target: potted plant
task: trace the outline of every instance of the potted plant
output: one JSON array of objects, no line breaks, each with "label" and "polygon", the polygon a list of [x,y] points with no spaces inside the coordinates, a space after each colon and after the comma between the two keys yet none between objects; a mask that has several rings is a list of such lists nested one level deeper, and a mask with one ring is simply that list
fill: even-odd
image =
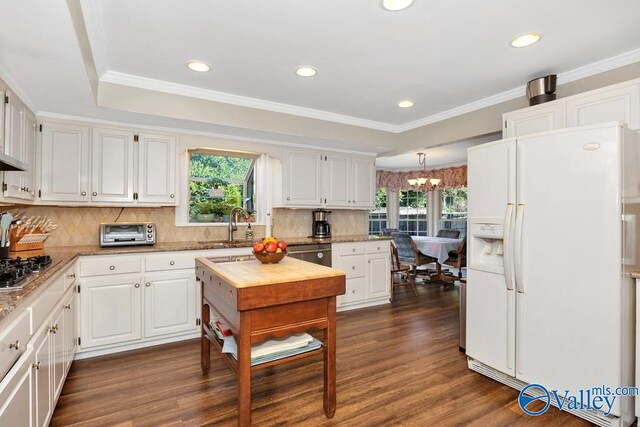
[{"label": "potted plant", "polygon": [[196,216],[196,221],[201,222],[209,222],[220,221],[220,220],[224,214],[224,208],[220,203],[216,203],[211,200],[204,200],[195,203],[198,212]]}]

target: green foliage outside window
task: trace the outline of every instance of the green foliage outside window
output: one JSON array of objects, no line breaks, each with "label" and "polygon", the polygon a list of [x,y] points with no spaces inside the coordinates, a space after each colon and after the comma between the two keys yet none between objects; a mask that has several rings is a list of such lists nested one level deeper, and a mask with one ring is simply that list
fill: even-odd
[{"label": "green foliage outside window", "polygon": [[238,206],[254,211],[254,206],[253,202],[254,190],[253,186],[254,158],[234,157],[222,155],[195,152],[190,155],[189,174],[190,178],[189,183],[190,196],[189,205],[189,211],[190,221],[203,222],[219,222],[224,220],[224,216],[229,214],[233,207]]}]

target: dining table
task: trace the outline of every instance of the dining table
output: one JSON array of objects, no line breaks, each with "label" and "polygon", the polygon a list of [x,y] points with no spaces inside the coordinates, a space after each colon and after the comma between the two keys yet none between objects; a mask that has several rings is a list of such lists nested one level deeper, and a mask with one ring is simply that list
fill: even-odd
[{"label": "dining table", "polygon": [[425,255],[437,258],[435,274],[430,276],[431,280],[442,280],[443,278],[441,266],[449,257],[449,252],[456,250],[463,239],[446,238],[429,236],[411,236],[418,250]]}]

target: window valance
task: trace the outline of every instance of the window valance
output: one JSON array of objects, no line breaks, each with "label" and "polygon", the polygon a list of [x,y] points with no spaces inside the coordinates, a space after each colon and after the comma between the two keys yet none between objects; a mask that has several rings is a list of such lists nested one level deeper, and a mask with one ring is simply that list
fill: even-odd
[{"label": "window valance", "polygon": [[[431,170],[427,171],[419,170],[414,171],[398,172],[379,170],[376,171],[376,188],[386,188],[387,190],[396,191],[419,190],[418,185],[410,186],[406,179],[423,177],[426,178],[437,178],[441,180],[438,189],[455,188],[467,185],[467,165],[463,166]],[[431,185],[428,181],[426,185],[427,190],[433,190]]]}]

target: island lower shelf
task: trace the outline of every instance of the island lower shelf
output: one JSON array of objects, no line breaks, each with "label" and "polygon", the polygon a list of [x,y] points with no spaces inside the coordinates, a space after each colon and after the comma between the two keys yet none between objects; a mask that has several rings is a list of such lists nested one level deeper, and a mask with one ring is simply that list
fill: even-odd
[{"label": "island lower shelf", "polygon": [[[324,348],[324,344],[320,348],[308,350],[297,354],[280,358],[276,360],[257,363],[251,366],[251,370],[257,370],[293,361],[307,357],[315,356],[323,354]],[[232,354],[222,352],[223,344],[222,340],[219,339],[213,330],[210,325],[203,324],[204,335],[214,346],[220,353],[226,362],[237,375],[238,369],[238,362]]]}]

